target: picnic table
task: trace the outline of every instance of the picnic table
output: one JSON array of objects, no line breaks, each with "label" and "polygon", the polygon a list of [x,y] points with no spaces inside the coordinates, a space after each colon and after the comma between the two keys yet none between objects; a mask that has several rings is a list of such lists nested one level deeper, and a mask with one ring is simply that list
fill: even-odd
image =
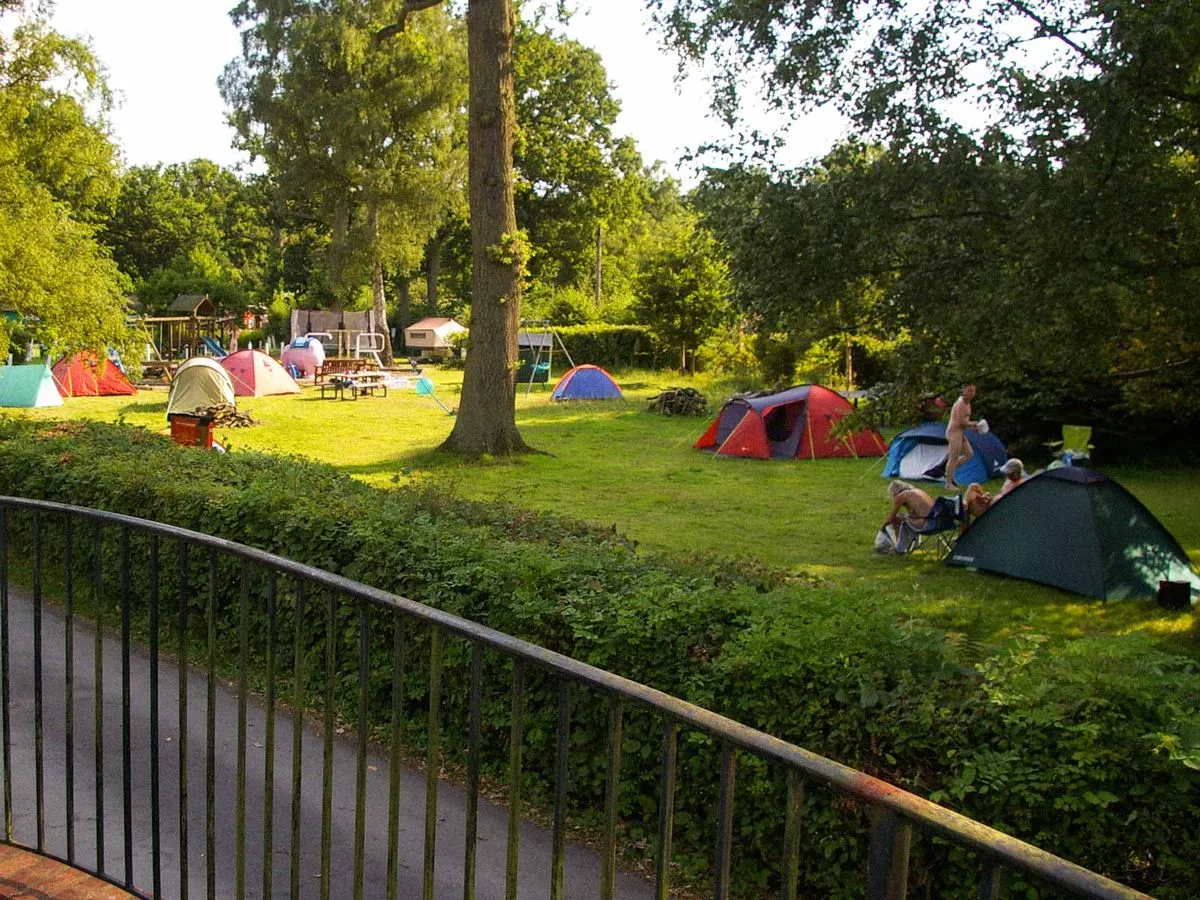
[{"label": "picnic table", "polygon": [[355,375],[369,368],[369,363],[366,359],[355,357],[327,357],[323,364],[316,366],[314,370],[314,382],[320,385],[324,378],[342,375]]},{"label": "picnic table", "polygon": [[362,372],[351,375],[332,375],[327,382],[319,384],[322,398],[345,399],[357,400],[359,396],[387,396],[387,386],[384,373],[376,372]]}]

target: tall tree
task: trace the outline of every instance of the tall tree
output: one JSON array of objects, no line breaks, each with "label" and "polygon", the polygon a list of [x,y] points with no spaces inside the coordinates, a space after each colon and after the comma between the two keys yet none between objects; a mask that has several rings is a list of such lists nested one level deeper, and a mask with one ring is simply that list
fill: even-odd
[{"label": "tall tree", "polygon": [[695,372],[695,351],[728,317],[730,287],[727,268],[713,236],[698,224],[693,213],[681,212],[661,226],[641,261],[641,270],[637,282],[637,299],[635,305],[640,321],[649,326],[664,344],[678,348],[680,353],[680,369]]},{"label": "tall tree", "polygon": [[[228,66],[221,85],[244,148],[266,159],[284,201],[310,197],[331,234],[329,266],[333,282],[345,293],[368,282],[378,318],[386,323],[385,268],[414,269],[430,236],[436,232],[447,211],[458,171],[455,119],[461,103],[461,45],[448,14],[431,15],[385,42],[376,37],[405,5],[397,0],[290,0],[283,2],[244,0],[231,12],[235,23],[243,29],[243,57]],[[385,327],[385,363],[392,361],[390,337]]]},{"label": "tall tree", "polygon": [[[469,91],[469,201],[472,253],[471,341],[464,376],[462,399],[454,426],[442,448],[467,455],[509,455],[529,450],[515,424],[515,374],[522,282],[528,259],[527,241],[516,225],[512,155],[516,116],[512,53],[515,22],[512,0],[467,0]],[[398,20],[382,32],[383,38],[404,32],[410,13],[440,5],[443,0],[404,0]]]},{"label": "tall tree", "polygon": [[207,160],[199,159],[187,163],[133,167],[123,173],[115,209],[101,230],[101,238],[110,248],[120,268],[132,278],[140,298],[150,309],[165,306],[176,293],[209,293],[223,308],[235,312],[254,300],[265,301],[269,296],[270,216],[269,199],[261,177],[246,179]]},{"label": "tall tree", "polygon": [[[92,225],[115,190],[115,151],[102,116],[109,96],[95,59],[84,45],[54,33],[36,13],[13,26],[0,20],[0,198],[0,294],[41,341],[65,350],[125,343],[123,288],[128,284],[96,240]],[[23,9],[23,3],[0,4],[0,12]]]},{"label": "tall tree", "polygon": [[556,34],[540,19],[518,23],[514,38],[514,75],[517,94],[517,125],[514,161],[517,179],[515,200],[517,220],[528,234],[532,250],[530,283],[547,288],[591,285],[594,276],[596,233],[613,221],[634,218],[641,209],[641,159],[631,138],[615,136],[613,129],[621,107],[611,92],[603,62],[596,51]]}]

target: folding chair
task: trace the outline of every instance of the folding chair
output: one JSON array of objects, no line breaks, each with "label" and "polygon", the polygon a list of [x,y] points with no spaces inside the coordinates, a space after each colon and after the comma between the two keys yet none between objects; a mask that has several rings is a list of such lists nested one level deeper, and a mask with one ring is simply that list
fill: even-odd
[{"label": "folding chair", "polygon": [[921,526],[917,527],[907,520],[901,522],[897,546],[908,548],[904,552],[929,554],[939,561],[947,557],[952,551],[960,532],[962,502],[959,496],[942,496],[935,499],[933,506]]},{"label": "folding chair", "polygon": [[1046,444],[1053,452],[1056,458],[1060,460],[1062,465],[1071,465],[1090,458],[1090,451],[1095,448],[1090,442],[1092,430],[1091,426],[1063,424],[1062,429],[1062,439],[1058,441],[1053,441]]}]

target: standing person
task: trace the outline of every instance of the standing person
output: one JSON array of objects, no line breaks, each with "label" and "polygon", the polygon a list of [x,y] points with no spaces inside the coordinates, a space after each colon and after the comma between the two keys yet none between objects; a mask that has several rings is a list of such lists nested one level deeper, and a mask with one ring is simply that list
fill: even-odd
[{"label": "standing person", "polygon": [[972,403],[976,395],[976,387],[972,384],[967,384],[952,407],[946,432],[948,443],[948,454],[945,472],[945,488],[955,490],[959,487],[955,482],[954,475],[958,467],[973,456],[973,450],[966,436],[967,428],[974,429],[979,425],[976,421],[971,419]]}]

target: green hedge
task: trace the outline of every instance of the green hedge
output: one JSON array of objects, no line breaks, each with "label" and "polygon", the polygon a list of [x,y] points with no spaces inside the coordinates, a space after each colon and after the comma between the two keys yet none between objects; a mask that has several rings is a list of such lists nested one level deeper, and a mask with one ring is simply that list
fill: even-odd
[{"label": "green hedge", "polygon": [[[1167,898],[1200,895],[1195,859],[1200,858],[1200,676],[1193,661],[1163,654],[1137,635],[1084,639],[1054,648],[1033,634],[1002,647],[980,647],[906,617],[904,597],[804,583],[778,573],[697,560],[647,558],[611,532],[495,504],[468,503],[437,492],[371,489],[310,461],[247,453],[215,454],[181,448],[141,430],[116,426],[0,420],[0,491],[139,515],[243,542],[408,596],[641,681],[892,781],[1087,866]],[[863,808],[812,788],[805,797],[803,891],[811,897],[862,896],[867,824]],[[772,887],[782,848],[783,775],[742,754],[738,763],[735,820],[739,894],[751,896]],[[704,872],[710,861],[719,747],[691,732],[681,736],[676,850],[682,873]],[[631,709],[624,732],[621,813],[629,847],[654,850],[662,723]],[[594,825],[603,802],[607,709],[601,697],[576,699],[572,724],[571,802],[581,823]],[[529,678],[525,787],[535,802],[549,797],[555,730],[555,684],[537,674]],[[975,896],[978,871],[963,853],[927,837],[915,843],[912,885],[931,896]],[[488,771],[501,773],[507,763],[508,667],[489,653],[484,743]],[[448,643],[444,724],[452,765],[466,733],[468,649]],[[352,608],[339,611],[333,633],[339,641],[337,695],[352,721],[356,693],[357,626]],[[375,721],[386,722],[392,664],[388,645],[372,650],[370,696]],[[218,599],[222,634],[235,635],[236,574]],[[420,741],[423,682],[410,679],[408,735]],[[321,616],[313,612],[314,691],[320,694]],[[410,639],[411,670],[419,676],[426,644],[415,632]],[[281,620],[288,628],[291,597],[283,586]],[[192,603],[203,603],[200,560]]]},{"label": "green hedge", "polygon": [[609,368],[642,367],[656,368],[659,357],[659,348],[649,329],[641,325],[618,325],[594,324],[555,328],[576,364],[591,364]]}]

